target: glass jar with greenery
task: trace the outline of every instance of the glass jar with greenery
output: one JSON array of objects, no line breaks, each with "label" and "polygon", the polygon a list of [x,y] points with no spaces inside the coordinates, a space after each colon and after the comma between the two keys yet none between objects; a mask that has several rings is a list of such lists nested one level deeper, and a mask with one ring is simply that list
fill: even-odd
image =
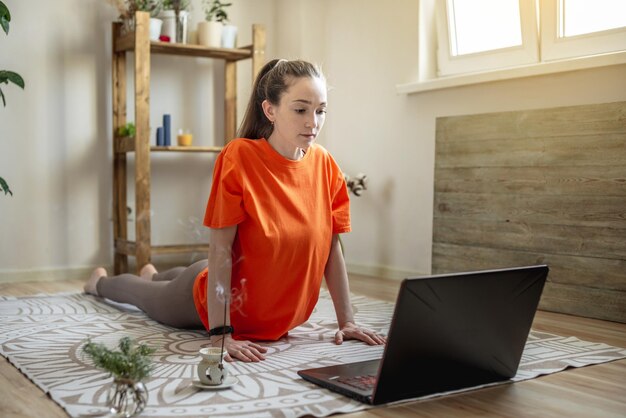
[{"label": "glass jar with greenery", "polygon": [[[170,41],[180,43],[186,43],[188,12],[191,4],[189,0],[163,0],[163,8],[165,12],[173,13],[174,24],[175,26],[173,37]],[[165,17],[164,22],[165,24]]]},{"label": "glass jar with greenery", "polygon": [[82,351],[91,359],[96,367],[109,373],[113,376],[113,381],[107,393],[107,406],[110,412],[119,416],[130,417],[137,415],[142,412],[146,405],[148,398],[148,392],[143,382],[150,374],[154,367],[151,357],[155,350],[144,344],[137,344],[128,337],[123,337],[118,344],[119,350],[113,350],[104,345],[88,340]]}]

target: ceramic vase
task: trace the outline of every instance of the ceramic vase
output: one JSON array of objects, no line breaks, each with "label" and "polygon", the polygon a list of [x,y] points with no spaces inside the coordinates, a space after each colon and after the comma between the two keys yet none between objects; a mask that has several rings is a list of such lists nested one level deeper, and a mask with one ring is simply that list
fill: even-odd
[{"label": "ceramic vase", "polygon": [[222,384],[228,375],[228,367],[223,359],[227,354],[227,352],[218,347],[209,347],[200,350],[201,361],[197,367],[197,375],[200,382],[206,385],[218,385]]},{"label": "ceramic vase", "polygon": [[223,25],[219,22],[213,21],[203,21],[198,23],[197,34],[198,40],[198,44],[209,47],[220,47],[221,45],[222,29]]},{"label": "ceramic vase", "polygon": [[163,22],[161,19],[154,18],[150,18],[150,40],[153,41],[158,41],[160,36]]},{"label": "ceramic vase", "polygon": [[237,27],[233,25],[223,25],[222,31],[221,44],[222,48],[236,48],[237,31]]}]

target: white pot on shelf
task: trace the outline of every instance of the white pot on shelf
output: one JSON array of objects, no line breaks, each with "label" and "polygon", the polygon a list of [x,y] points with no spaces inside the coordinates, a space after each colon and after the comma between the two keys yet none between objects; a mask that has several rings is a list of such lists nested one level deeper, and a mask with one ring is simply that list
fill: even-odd
[{"label": "white pot on shelf", "polygon": [[203,21],[198,23],[197,32],[198,44],[209,47],[221,47],[222,29],[223,26],[221,22],[213,21]]},{"label": "white pot on shelf", "polygon": [[154,18],[150,18],[150,39],[153,41],[158,41],[160,36],[163,22],[161,19]]},{"label": "white pot on shelf", "polygon": [[221,46],[224,48],[236,48],[237,32],[237,27],[233,25],[224,25],[222,29]]}]

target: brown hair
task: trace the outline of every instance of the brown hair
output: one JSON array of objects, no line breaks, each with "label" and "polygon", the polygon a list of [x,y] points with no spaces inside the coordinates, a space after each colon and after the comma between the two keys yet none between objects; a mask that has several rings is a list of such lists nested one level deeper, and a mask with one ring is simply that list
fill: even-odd
[{"label": "brown hair", "polygon": [[282,96],[290,86],[293,79],[307,77],[324,79],[322,72],[316,65],[300,60],[294,60],[274,59],[263,66],[256,78],[248,105],[238,132],[238,137],[251,139],[268,138],[273,130],[272,124],[266,117],[262,108],[263,101],[267,100],[274,105],[278,105]]}]

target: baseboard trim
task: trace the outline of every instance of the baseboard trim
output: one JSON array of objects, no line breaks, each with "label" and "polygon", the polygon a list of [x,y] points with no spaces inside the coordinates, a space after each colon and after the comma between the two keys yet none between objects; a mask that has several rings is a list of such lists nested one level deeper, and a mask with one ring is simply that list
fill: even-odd
[{"label": "baseboard trim", "polygon": [[[18,270],[0,271],[0,283],[29,282],[45,282],[52,281],[75,280],[82,280],[86,281],[95,267],[81,267],[79,268],[63,268],[39,270]],[[112,266],[108,266],[106,271],[112,271]]]},{"label": "baseboard trim", "polygon": [[[48,269],[42,270],[18,270],[0,271],[0,283],[27,282],[37,282],[71,280],[86,280],[95,267],[91,266],[89,267]],[[429,273],[419,272],[399,269],[386,266],[374,266],[350,263],[346,263],[347,272],[367,276],[396,280],[401,280],[407,277],[425,275]],[[158,269],[162,270],[183,264],[174,262],[168,262],[164,263],[155,263]],[[108,272],[113,272],[113,266],[105,266]]]}]

